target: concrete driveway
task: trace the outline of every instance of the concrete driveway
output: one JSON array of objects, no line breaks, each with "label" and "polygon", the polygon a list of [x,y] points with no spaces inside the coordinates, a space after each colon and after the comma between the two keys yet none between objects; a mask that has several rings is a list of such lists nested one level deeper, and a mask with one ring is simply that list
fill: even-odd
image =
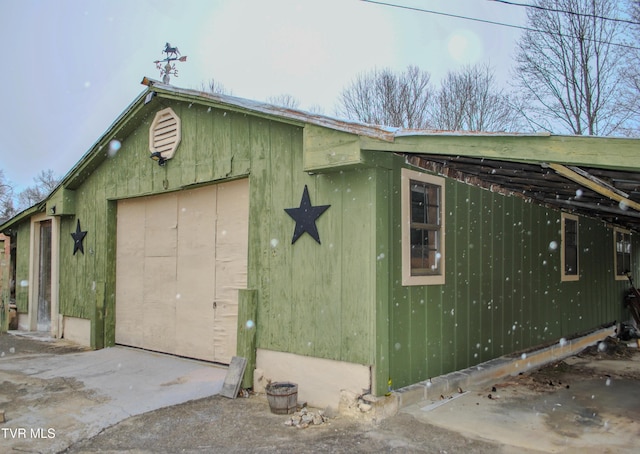
[{"label": "concrete driveway", "polygon": [[592,347],[577,355],[519,375],[505,378],[494,384],[451,393],[440,399],[409,406],[403,410],[424,423],[454,430],[474,439],[495,442],[503,446],[509,446],[516,452],[542,452],[555,453],[566,452],[599,453],[609,452],[624,453],[640,452],[638,437],[640,433],[640,355],[636,348],[626,350],[623,346],[609,353],[606,346],[602,348]]},{"label": "concrete driveway", "polygon": [[0,424],[0,452],[66,452],[70,453],[111,452],[157,453],[162,452],[258,452],[262,453],[301,452],[362,453],[376,452],[512,454],[545,452],[554,453],[637,453],[640,426],[640,350],[612,341],[607,348],[594,345],[571,357],[484,385],[470,384],[460,392],[455,388],[403,408],[398,414],[373,424],[360,417],[333,415],[326,424],[299,429],[284,425],[289,416],[271,414],[264,396],[233,400],[218,396],[227,369],[203,363],[119,347],[93,352],[81,352],[63,341],[39,342],[12,335],[0,335],[0,410],[5,410],[7,422]]},{"label": "concrete driveway", "polygon": [[[57,452],[80,440],[94,436],[104,429],[132,416],[193,400],[218,394],[222,387],[226,374],[226,367],[145,351],[123,347],[116,347],[93,351],[59,354],[65,344],[57,341],[48,348],[37,348],[13,335],[3,335],[0,351],[0,411],[4,411],[6,421],[0,425],[0,440],[3,452],[10,450],[33,452]],[[37,344],[47,344],[40,339]]]},{"label": "concrete driveway", "polygon": [[127,452],[141,454],[172,453],[299,453],[421,453],[432,454],[455,453],[496,454],[571,453],[589,454],[614,453],[637,453],[640,430],[640,394],[636,391],[640,385],[640,352],[635,349],[616,349],[625,355],[590,350],[554,363],[484,385],[464,387],[462,394],[455,390],[434,401],[423,401],[402,409],[399,413],[374,424],[357,417],[334,415],[326,424],[300,429],[284,425],[289,416],[271,414],[263,396],[231,400],[218,395],[129,418],[89,440],[74,445],[66,454],[84,454],[100,452]]}]

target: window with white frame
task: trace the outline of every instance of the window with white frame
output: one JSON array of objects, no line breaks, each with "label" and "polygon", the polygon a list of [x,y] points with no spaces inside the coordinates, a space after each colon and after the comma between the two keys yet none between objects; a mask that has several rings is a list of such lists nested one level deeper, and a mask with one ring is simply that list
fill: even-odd
[{"label": "window with white frame", "polygon": [[563,212],[561,216],[562,224],[562,237],[561,262],[562,268],[561,281],[575,281],[579,280],[579,244],[578,217]]},{"label": "window with white frame", "polygon": [[401,177],[402,229],[402,285],[433,285],[444,284],[444,234],[445,230],[444,213],[444,178],[418,172],[402,168]]},{"label": "window with white frame", "polygon": [[617,280],[625,280],[627,275],[631,270],[631,235],[630,231],[618,228],[614,228],[615,276]]}]

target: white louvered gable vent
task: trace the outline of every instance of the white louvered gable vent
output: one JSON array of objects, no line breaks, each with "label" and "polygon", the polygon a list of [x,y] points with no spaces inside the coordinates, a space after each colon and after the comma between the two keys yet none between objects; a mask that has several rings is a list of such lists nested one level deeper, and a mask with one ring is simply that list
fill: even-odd
[{"label": "white louvered gable vent", "polygon": [[149,134],[149,149],[152,154],[158,151],[165,160],[171,159],[173,157],[181,139],[181,128],[180,119],[170,107],[157,112],[150,127]]}]

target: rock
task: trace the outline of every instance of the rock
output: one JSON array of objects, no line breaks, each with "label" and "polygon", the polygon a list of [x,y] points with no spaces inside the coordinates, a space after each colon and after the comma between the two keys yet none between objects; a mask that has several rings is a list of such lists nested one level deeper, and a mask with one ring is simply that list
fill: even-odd
[{"label": "rock", "polygon": [[373,405],[362,402],[361,401],[358,405],[358,408],[363,412],[369,412],[372,408],[372,406]]},{"label": "rock", "polygon": [[319,410],[316,412],[311,411],[306,408],[304,408],[296,412],[284,422],[284,425],[303,429],[308,427],[311,425],[321,425],[325,423],[329,419],[325,416],[325,412],[323,410]]},{"label": "rock", "polygon": [[361,399],[365,402],[369,404],[374,404],[380,399],[376,396],[374,396],[370,394],[364,394]]},{"label": "rock", "polygon": [[347,390],[341,390],[340,396],[340,400],[338,408],[338,413],[343,414],[353,412],[358,410],[357,407],[359,396],[355,393],[351,391]]}]

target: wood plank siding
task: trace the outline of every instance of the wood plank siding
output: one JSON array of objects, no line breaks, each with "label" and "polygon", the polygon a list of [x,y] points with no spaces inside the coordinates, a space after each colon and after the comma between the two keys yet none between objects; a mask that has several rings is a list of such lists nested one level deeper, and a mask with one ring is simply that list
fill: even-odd
[{"label": "wood plank siding", "polygon": [[[232,138],[237,136],[240,143],[253,132],[247,130],[251,125],[241,117],[237,126],[234,121],[238,114],[187,103],[164,101],[153,106],[138,127],[123,139],[120,150],[87,175],[79,186],[73,188],[75,195],[75,215],[61,218],[60,310],[63,315],[88,319],[94,322],[104,320],[104,333],[101,338],[92,339],[92,347],[113,345],[115,337],[115,276],[116,200],[198,187],[202,184],[247,176],[251,150],[246,147],[231,148]],[[182,142],[174,158],[162,167],[149,158],[148,143],[148,129],[156,111],[170,106],[182,120]],[[70,233],[75,231],[76,219],[80,219],[82,229],[88,232],[84,242],[85,254],[70,254],[72,245]],[[104,301],[95,301],[104,287]],[[262,133],[258,128],[253,134]]]},{"label": "wood plank siding", "polygon": [[[168,194],[248,178],[249,201],[247,287],[239,289],[238,348],[255,366],[257,349],[353,363],[366,375],[371,370],[372,393],[386,394],[388,378],[398,388],[590,330],[604,323],[629,319],[622,300],[629,282],[615,279],[613,223],[636,232],[638,214],[615,206],[601,206],[598,191],[584,195],[586,200],[575,200],[576,183],[549,169],[547,161],[569,166],[586,164],[602,167],[588,173],[605,179],[601,171],[624,170],[624,178],[640,169],[636,140],[574,137],[467,134],[463,135],[383,129],[220,95],[202,93],[149,82],[147,96],[140,96],[69,173],[48,200],[6,223],[17,240],[16,294],[19,312],[27,312],[30,269],[31,215],[59,216],[59,313],[65,316],[91,320],[91,347],[100,348],[115,344],[116,260],[117,237],[129,233],[118,229],[118,205],[121,200],[165,194],[157,200],[172,198]],[[403,226],[407,237],[412,223],[402,217],[402,185],[408,172],[403,168],[439,176],[430,184],[444,187],[444,200],[426,207],[444,206],[444,221],[414,222],[430,235],[445,226],[444,285],[440,276],[410,276],[403,286]],[[174,156],[161,166],[150,158],[149,129],[157,112],[170,107],[181,122],[181,141]],[[562,211],[574,208],[578,221],[579,280],[561,281]],[[316,221],[321,244],[305,233],[292,245],[295,222],[284,209],[299,207],[305,186],[313,206],[330,205]],[[634,278],[639,282],[640,239],[631,234]],[[77,221],[85,232],[84,253],[72,254]],[[117,152],[108,152],[112,138],[122,143]],[[433,274],[425,262],[417,266],[423,274]],[[632,192],[637,183],[620,177]]]},{"label": "wood plank siding", "polygon": [[[446,189],[446,283],[440,286],[406,287],[399,285],[402,270],[395,265],[391,279],[390,320],[390,375],[396,388],[477,364],[499,356],[521,351],[597,327],[603,323],[626,320],[628,316],[622,300],[629,283],[614,279],[613,228],[595,220],[579,217],[580,280],[575,282],[561,282],[560,265],[561,212],[529,202],[520,197],[507,196],[447,178]],[[400,227],[394,223],[394,237],[400,238]],[[400,252],[395,250],[395,261],[400,262]],[[400,217],[399,208],[394,207],[395,218]]]},{"label": "wood plank siding", "polygon": [[[250,232],[250,243],[257,246],[250,249],[249,266],[250,285],[255,285],[259,291],[257,347],[324,358],[367,364],[372,363],[371,353],[374,290],[369,284],[373,278],[375,199],[370,182],[375,170],[312,175],[302,172],[302,129],[273,124],[269,143],[260,143],[253,160],[251,172],[253,215],[257,224]],[[318,244],[308,235],[303,235],[294,245],[290,244],[295,224],[283,209],[299,206],[303,189],[307,184],[312,205],[332,205],[316,222],[322,244]]]},{"label": "wood plank siding", "polygon": [[[376,172],[368,170],[347,174],[310,175],[302,171],[302,128],[219,108],[164,100],[152,109],[139,126],[123,140],[120,150],[92,171],[75,190],[75,216],[64,216],[61,223],[60,310],[63,315],[93,320],[94,327],[104,321],[104,332],[91,340],[94,347],[113,346],[115,321],[115,200],[173,191],[250,175],[249,287],[258,290],[257,347],[365,364],[373,362],[371,353],[374,289],[369,285],[351,285],[358,282],[371,283],[374,274],[375,188],[370,183]],[[156,110],[170,106],[182,120],[182,141],[174,158],[161,168],[148,157],[148,130]],[[332,206],[317,222],[322,246],[306,234],[292,246],[291,239],[295,224],[283,209],[299,206],[304,185],[309,187],[312,203]],[[76,218],[88,233],[84,241],[84,254],[73,255],[71,234],[76,229]]]},{"label": "wood plank siding", "polygon": [[26,222],[19,225],[17,229],[16,248],[17,253],[16,262],[16,281],[15,285],[17,309],[19,313],[24,313],[28,312],[29,276],[30,223]]}]

